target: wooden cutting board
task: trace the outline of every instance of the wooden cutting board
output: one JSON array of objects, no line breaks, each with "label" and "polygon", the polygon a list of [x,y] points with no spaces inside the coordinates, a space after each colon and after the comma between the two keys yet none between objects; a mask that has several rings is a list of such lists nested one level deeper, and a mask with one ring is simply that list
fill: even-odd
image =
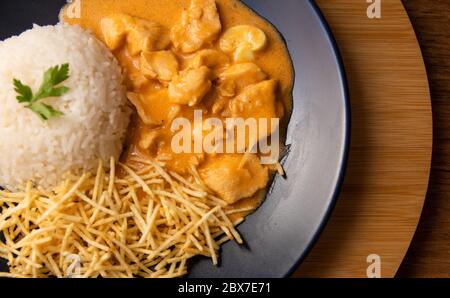
[{"label": "wooden cutting board", "polygon": [[432,149],[432,115],[427,77],[419,45],[407,14],[399,0],[381,0],[381,19],[369,19],[366,12],[369,5],[366,0],[317,0],[318,4],[330,25],[341,51],[349,80],[352,110],[352,141],[347,174],[342,193],[330,220],[319,240],[305,261],[293,276],[300,277],[365,277],[368,266],[367,257],[375,253],[381,258],[381,277],[394,277],[406,253],[420,217],[428,184]]}]

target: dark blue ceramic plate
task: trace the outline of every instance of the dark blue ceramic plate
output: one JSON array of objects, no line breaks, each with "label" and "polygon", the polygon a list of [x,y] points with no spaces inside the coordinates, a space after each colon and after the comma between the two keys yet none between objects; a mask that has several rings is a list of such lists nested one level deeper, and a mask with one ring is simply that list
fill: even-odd
[{"label": "dark blue ceramic plate", "polygon": [[[290,146],[290,150],[284,161],[287,179],[276,177],[270,193],[263,204],[255,214],[251,215],[239,229],[246,241],[245,247],[230,242],[223,247],[220,267],[212,267],[210,260],[198,259],[192,263],[190,277],[284,277],[289,275],[304,258],[318,237],[329,216],[339,191],[343,178],[348,150],[350,118],[349,104],[344,69],[332,36],[316,5],[310,0],[244,0],[245,3],[276,26],[285,39],[293,61],[296,73],[293,114],[288,130],[287,142]],[[41,25],[57,23],[58,13],[66,0],[16,0],[0,2],[0,40],[30,28],[33,23]],[[1,270],[6,270],[5,264],[1,264]]]}]

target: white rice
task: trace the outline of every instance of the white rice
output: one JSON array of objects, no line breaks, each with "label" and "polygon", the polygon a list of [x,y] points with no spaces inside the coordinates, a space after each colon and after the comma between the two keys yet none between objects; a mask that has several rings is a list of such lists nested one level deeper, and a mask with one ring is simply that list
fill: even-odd
[{"label": "white rice", "polygon": [[[127,104],[121,68],[109,50],[89,33],[79,27],[60,24],[46,27],[34,26],[34,28],[0,43],[0,185],[15,188],[29,180],[45,187],[54,185],[60,181],[66,172],[94,171],[97,166],[99,157],[107,164],[110,157],[118,158],[121,153],[124,139],[129,122],[130,110]],[[35,93],[42,82],[43,72],[51,67],[69,62],[70,70],[70,78],[62,84],[71,90],[61,97],[48,99],[44,102],[63,112],[63,116],[45,121],[41,120],[37,115],[17,102],[12,79],[17,78],[32,88]]]}]

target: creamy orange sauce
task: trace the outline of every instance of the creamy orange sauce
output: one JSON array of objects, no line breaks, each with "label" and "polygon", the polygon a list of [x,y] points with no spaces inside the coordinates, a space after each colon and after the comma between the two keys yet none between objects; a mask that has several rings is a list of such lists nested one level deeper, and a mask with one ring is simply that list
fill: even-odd
[{"label": "creamy orange sauce", "polygon": [[[139,64],[139,56],[132,57],[125,46],[113,51],[119,62],[127,72],[129,90],[145,97],[148,104],[144,109],[146,114],[154,121],[155,125],[145,124],[138,116],[134,119],[127,153],[124,157],[125,160],[135,154],[141,157],[154,159],[168,156],[167,165],[171,169],[184,175],[192,164],[200,169],[206,164],[214,162],[218,157],[215,155],[182,153],[174,155],[170,147],[173,134],[170,130],[171,112],[178,109],[177,117],[184,117],[192,121],[195,109],[202,109],[205,113],[205,117],[210,116],[224,118],[222,114],[212,113],[212,107],[218,99],[217,92],[213,89],[204,97],[201,103],[192,107],[174,104],[168,99],[167,84],[151,80],[142,80]],[[285,121],[290,114],[292,98],[293,74],[291,61],[285,45],[278,33],[273,26],[250,10],[238,0],[216,0],[222,28],[219,37],[228,29],[237,25],[252,25],[262,30],[267,35],[267,46],[262,50],[256,53],[253,63],[257,65],[266,73],[269,78],[277,81],[278,87],[276,94],[277,114]],[[154,22],[160,25],[168,32],[180,21],[182,11],[189,8],[190,0],[90,0],[82,1],[81,18],[77,19],[63,18],[67,23],[77,24],[86,29],[91,30],[100,40],[104,40],[101,25],[102,19],[118,13],[122,13]],[[261,189],[249,198],[242,199],[232,205],[237,208],[257,207],[265,193],[265,189]],[[143,150],[139,144],[151,131],[159,131],[157,146]],[[190,60],[195,53],[187,54],[174,50],[180,65],[180,70],[186,69]],[[220,50],[218,39],[211,45],[213,49]]]}]

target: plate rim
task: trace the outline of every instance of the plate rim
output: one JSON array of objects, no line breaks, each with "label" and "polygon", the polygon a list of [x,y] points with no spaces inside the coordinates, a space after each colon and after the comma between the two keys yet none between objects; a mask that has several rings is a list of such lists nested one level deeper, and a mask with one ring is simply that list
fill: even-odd
[{"label": "plate rim", "polygon": [[344,61],[336,39],[329,24],[315,0],[308,0],[309,4],[312,8],[322,25],[325,32],[326,36],[330,43],[338,68],[337,68],[340,79],[340,84],[343,92],[344,114],[344,139],[340,167],[338,171],[338,176],[336,184],[325,213],[320,222],[310,241],[297,260],[283,277],[284,278],[290,277],[301,265],[306,258],[310,253],[320,237],[331,217],[333,211],[336,206],[338,199],[341,194],[348,165],[349,155],[350,151],[352,118],[351,111],[350,91]]}]

